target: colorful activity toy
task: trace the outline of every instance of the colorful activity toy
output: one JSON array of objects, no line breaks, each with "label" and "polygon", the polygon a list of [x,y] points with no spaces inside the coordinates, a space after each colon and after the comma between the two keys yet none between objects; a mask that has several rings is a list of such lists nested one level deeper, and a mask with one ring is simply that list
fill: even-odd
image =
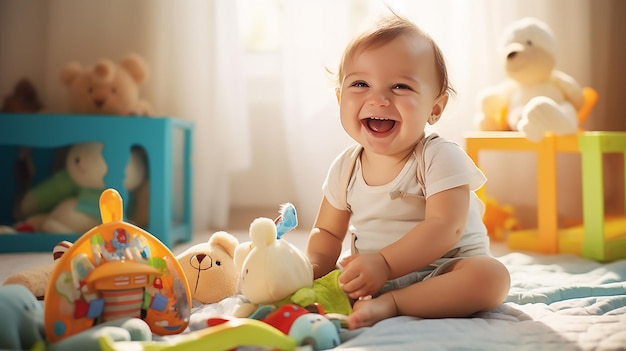
[{"label": "colorful activity toy", "polygon": [[74,244],[59,260],[48,283],[44,308],[45,329],[48,340],[53,342],[72,335],[104,322],[125,318],[141,318],[149,325],[152,332],[158,335],[176,334],[184,331],[188,324],[191,308],[191,294],[184,272],[172,252],[154,236],[140,228],[124,221],[122,199],[115,189],[105,189],[99,200],[102,224],[93,228],[80,237]]}]

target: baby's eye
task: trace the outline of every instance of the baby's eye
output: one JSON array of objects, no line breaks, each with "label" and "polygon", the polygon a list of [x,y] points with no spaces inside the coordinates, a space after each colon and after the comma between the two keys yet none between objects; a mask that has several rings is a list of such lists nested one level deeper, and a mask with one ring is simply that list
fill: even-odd
[{"label": "baby's eye", "polygon": [[393,89],[411,89],[411,87],[406,84],[400,83],[393,85]]},{"label": "baby's eye", "polygon": [[353,83],[350,85],[353,87],[368,87],[368,84],[366,82],[362,81],[357,81]]}]

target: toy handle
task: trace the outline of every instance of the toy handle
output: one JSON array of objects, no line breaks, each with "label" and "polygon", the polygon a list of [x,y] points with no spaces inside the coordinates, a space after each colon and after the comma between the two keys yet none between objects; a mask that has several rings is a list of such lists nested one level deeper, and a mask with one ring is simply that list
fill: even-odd
[{"label": "toy handle", "polygon": [[105,223],[122,221],[123,217],[123,202],[121,197],[118,191],[114,189],[110,188],[103,191],[100,197],[99,203],[101,216],[103,225]]}]

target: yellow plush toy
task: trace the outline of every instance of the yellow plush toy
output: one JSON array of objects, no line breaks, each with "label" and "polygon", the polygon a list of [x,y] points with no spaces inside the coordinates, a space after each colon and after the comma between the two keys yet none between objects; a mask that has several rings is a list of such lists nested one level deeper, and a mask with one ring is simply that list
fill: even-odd
[{"label": "yellow plush toy", "polygon": [[501,241],[505,239],[507,234],[514,230],[518,230],[521,228],[518,220],[514,215],[514,208],[510,205],[501,205],[494,197],[487,197],[484,199],[485,207],[485,211],[483,217],[483,221],[487,229],[488,234],[491,239],[497,241]]},{"label": "yellow plush toy", "polygon": [[108,59],[100,59],[92,66],[83,66],[79,63],[75,62],[68,63],[62,70],[61,79],[67,89],[69,109],[73,113],[89,114],[128,115],[137,115],[146,116],[152,114],[152,107],[148,102],[140,98],[139,87],[148,77],[149,73],[148,65],[143,58],[135,54],[129,54],[117,64]]},{"label": "yellow plush toy", "polygon": [[512,23],[505,31],[501,57],[508,79],[497,86],[488,88],[480,94],[481,111],[476,118],[477,128],[487,131],[496,131],[511,130],[523,132],[529,140],[539,142],[547,131],[559,135],[575,133],[580,125],[578,111],[583,107],[585,100],[583,89],[575,79],[563,72],[556,69],[556,40],[550,28],[544,23],[535,18],[527,17]]},{"label": "yellow plush toy", "polygon": [[218,302],[227,297],[237,294],[237,282],[239,277],[239,273],[234,262],[234,255],[235,249],[239,243],[236,237],[226,232],[216,232],[209,238],[208,242],[194,245],[177,256],[177,259],[181,265],[189,283],[193,299],[196,303],[207,304]]}]

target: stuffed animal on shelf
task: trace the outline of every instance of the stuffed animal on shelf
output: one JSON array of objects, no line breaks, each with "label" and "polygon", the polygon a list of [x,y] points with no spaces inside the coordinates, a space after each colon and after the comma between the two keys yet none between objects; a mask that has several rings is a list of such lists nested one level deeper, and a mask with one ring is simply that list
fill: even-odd
[{"label": "stuffed animal on shelf", "polygon": [[562,135],[578,132],[579,116],[577,111],[583,107],[585,100],[583,89],[575,79],[567,74],[556,69],[556,39],[548,25],[531,16],[514,22],[505,31],[501,57],[508,80],[486,89],[480,93],[481,110],[476,117],[476,122],[480,130],[491,131],[503,131],[510,130],[523,132],[528,139],[535,142],[541,141],[546,132]]},{"label": "stuffed animal on shelf", "polygon": [[[240,292],[250,303],[241,305],[235,313],[236,317],[246,317],[253,313],[260,305],[271,305],[280,306],[291,303],[304,307],[318,302],[327,313],[335,313],[347,315],[351,313],[351,305],[348,297],[339,286],[338,279],[340,272],[336,270],[321,278],[313,280],[313,269],[306,255],[296,247],[283,238],[278,239],[277,226],[280,220],[274,221],[268,218],[260,217],[251,222],[250,231],[251,242],[244,242],[238,245],[235,251],[235,263],[239,270],[240,274],[239,284]],[[290,209],[292,205],[283,207],[283,215],[286,209]]]},{"label": "stuffed animal on shelf", "polygon": [[[20,204],[20,211],[25,221],[15,226],[22,228],[27,228],[32,231],[54,233],[82,233],[100,223],[98,201],[100,194],[105,188],[104,177],[109,169],[102,155],[103,144],[96,142],[86,142],[72,145],[67,154],[65,168],[38,184],[27,192]],[[139,187],[145,180],[147,175],[146,164],[142,151],[138,149],[131,149],[129,161],[125,170],[126,177],[123,183],[129,192]]]},{"label": "stuffed animal on shelf", "polygon": [[61,79],[67,90],[69,109],[72,113],[89,114],[102,114],[126,116],[130,115],[147,116],[152,115],[152,106],[140,97],[139,86],[146,81],[149,75],[149,67],[145,60],[137,54],[129,54],[117,64],[108,59],[100,59],[92,66],[84,66],[76,62],[69,62],[62,70]]},{"label": "stuffed animal on shelf", "polygon": [[36,90],[32,83],[28,79],[24,78],[17,82],[12,93],[5,97],[0,112],[5,113],[35,113],[40,111],[43,106],[39,98]]},{"label": "stuffed animal on shelf", "polygon": [[198,303],[207,304],[218,302],[227,297],[236,295],[238,291],[237,285],[239,274],[234,262],[234,253],[236,248],[239,243],[236,237],[226,232],[217,232],[212,234],[207,242],[194,245],[178,255],[176,257],[182,267],[190,287],[193,300]]}]

